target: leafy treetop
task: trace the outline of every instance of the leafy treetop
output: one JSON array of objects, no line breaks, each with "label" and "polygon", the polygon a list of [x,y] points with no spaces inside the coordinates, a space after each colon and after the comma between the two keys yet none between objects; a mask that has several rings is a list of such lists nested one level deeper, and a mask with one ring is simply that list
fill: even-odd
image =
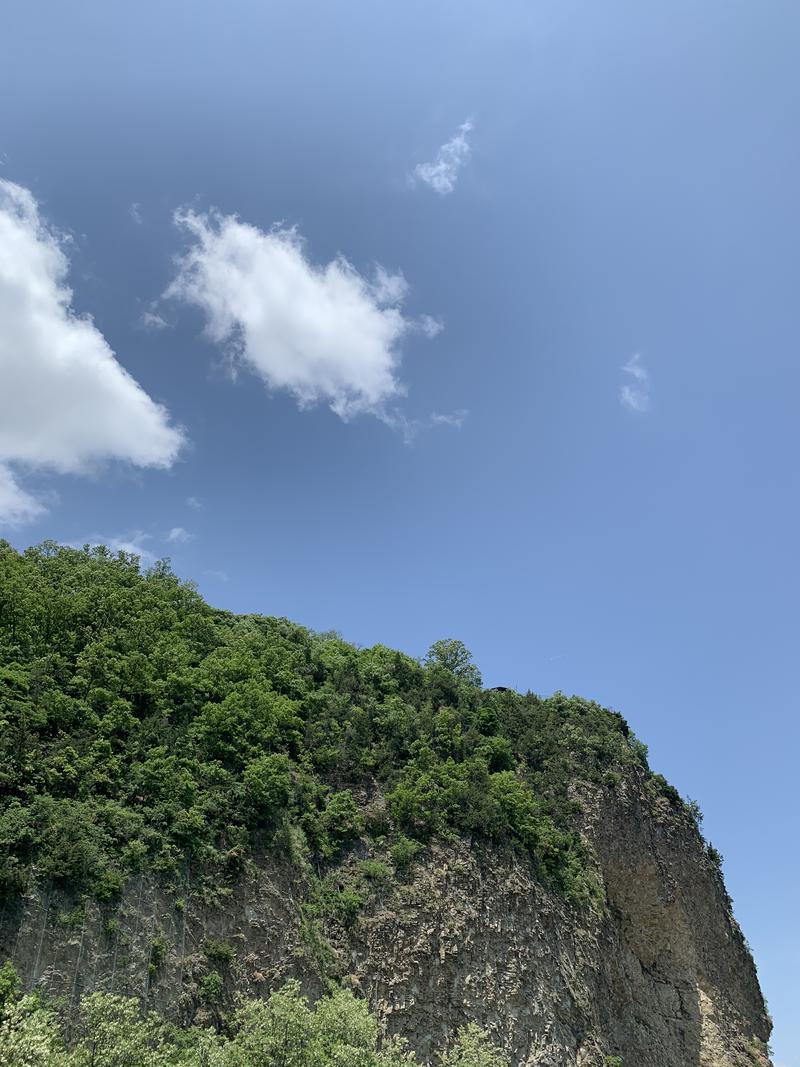
[{"label": "leafy treetop", "polygon": [[[16,894],[34,876],[103,898],[117,894],[128,875],[145,865],[172,878],[188,868],[234,877],[248,855],[299,837],[322,864],[357,842],[384,842],[388,854],[405,863],[431,835],[470,834],[528,854],[543,879],[577,901],[593,893],[569,788],[578,781],[598,782],[627,763],[647,774],[646,752],[619,715],[582,698],[485,691],[467,649],[455,639],[436,642],[423,662],[381,645],[358,649],[335,635],[320,635],[283,619],[215,611],[163,561],[141,573],[138,557],[100,547],[77,549],[46,543],[19,553],[0,540],[0,894]],[[654,777],[655,787],[679,806],[678,796]],[[376,794],[385,800],[377,807],[365,799]]]}]

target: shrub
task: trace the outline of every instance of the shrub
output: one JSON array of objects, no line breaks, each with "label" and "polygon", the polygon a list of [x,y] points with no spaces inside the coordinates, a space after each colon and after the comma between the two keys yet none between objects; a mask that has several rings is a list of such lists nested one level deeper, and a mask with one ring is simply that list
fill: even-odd
[{"label": "shrub", "polygon": [[235,951],[233,947],[227,943],[211,939],[206,939],[203,944],[203,951],[206,957],[211,963],[224,967],[229,965],[235,956]]},{"label": "shrub", "polygon": [[6,960],[0,968],[0,1016],[5,1005],[14,999],[20,987],[20,979],[18,973],[11,960]]},{"label": "shrub", "polygon": [[198,984],[198,997],[203,1002],[212,1005],[219,1004],[222,999],[224,992],[224,981],[221,975],[215,971],[211,971],[207,975],[203,976]]},{"label": "shrub", "polygon": [[403,871],[410,867],[419,854],[424,848],[423,844],[405,836],[401,835],[391,847],[390,852],[391,861],[399,871]]}]

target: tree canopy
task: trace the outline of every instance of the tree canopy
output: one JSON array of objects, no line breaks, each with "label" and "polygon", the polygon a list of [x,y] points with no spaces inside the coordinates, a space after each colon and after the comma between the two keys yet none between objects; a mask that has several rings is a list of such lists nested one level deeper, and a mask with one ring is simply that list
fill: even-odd
[{"label": "tree canopy", "polygon": [[[217,611],[163,562],[142,572],[137,557],[99,547],[78,549],[47,543],[20,553],[0,541],[0,893],[15,895],[34,877],[107,899],[117,893],[130,873],[145,867],[170,877],[185,863],[233,877],[245,856],[283,846],[288,827],[322,865],[359,841],[368,848],[379,842],[388,857],[412,856],[432,835],[473,834],[528,856],[544,880],[574,900],[588,900],[593,892],[570,791],[577,781],[601,782],[623,764],[636,764],[648,775],[645,751],[620,716],[582,698],[486,691],[465,647],[455,639],[436,642],[423,662],[383,645],[359,649],[336,635],[315,633],[285,619]],[[384,800],[378,810],[363,800],[376,792]]]}]

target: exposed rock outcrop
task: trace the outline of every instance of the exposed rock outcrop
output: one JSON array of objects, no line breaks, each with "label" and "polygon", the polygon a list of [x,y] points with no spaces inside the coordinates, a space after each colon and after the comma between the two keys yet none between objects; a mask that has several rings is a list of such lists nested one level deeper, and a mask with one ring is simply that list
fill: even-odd
[{"label": "exposed rock outcrop", "polygon": [[[204,1000],[203,977],[214,968],[225,977],[226,997],[241,989],[257,996],[292,976],[300,977],[311,995],[323,991],[326,973],[350,983],[373,1006],[388,1033],[402,1033],[423,1056],[473,1018],[506,1049],[515,1067],[605,1067],[606,1057],[619,1056],[626,1067],[766,1067],[770,1025],[749,951],[732,913],[721,877],[690,820],[647,792],[634,769],[609,788],[585,792],[580,798],[586,839],[605,888],[606,906],[598,910],[570,905],[538,881],[529,864],[513,854],[462,840],[436,843],[425,850],[402,879],[376,884],[358,913],[345,918],[308,910],[309,872],[285,860],[265,859],[251,865],[212,901],[187,877],[183,889],[167,888],[154,873],[134,877],[114,905],[81,904],[35,886],[0,919],[0,953],[11,956],[27,987],[40,986],[71,1001],[94,988],[135,994],[147,1005],[186,1020],[212,1019],[220,1006]],[[342,860],[332,877],[347,885],[362,859],[355,851]]]}]

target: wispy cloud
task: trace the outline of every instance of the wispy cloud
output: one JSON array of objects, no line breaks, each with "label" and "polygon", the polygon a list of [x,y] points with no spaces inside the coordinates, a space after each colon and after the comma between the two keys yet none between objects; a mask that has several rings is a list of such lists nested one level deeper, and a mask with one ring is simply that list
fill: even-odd
[{"label": "wispy cloud", "polygon": [[461,409],[451,413],[433,413],[430,417],[430,423],[433,425],[448,426],[460,429],[469,413],[468,409]]},{"label": "wispy cloud", "polygon": [[471,149],[467,136],[474,129],[472,121],[468,119],[462,123],[454,137],[440,147],[434,159],[430,162],[416,164],[411,176],[412,185],[419,181],[426,184],[441,196],[450,194],[454,191],[459,173],[470,157]]},{"label": "wispy cloud", "polygon": [[243,364],[259,376],[268,389],[289,393],[303,409],[323,402],[344,420],[366,412],[393,424],[393,406],[406,392],[399,375],[401,359],[400,341],[415,328],[434,336],[433,318],[421,325],[406,316],[401,307],[409,290],[404,276],[377,266],[367,278],[342,256],[324,264],[313,263],[297,230],[278,227],[265,231],[213,210],[202,214],[186,209],[175,214],[175,222],[190,238],[189,248],[178,261],[177,275],[164,295],[197,307],[206,315],[206,334],[226,352],[234,367]]},{"label": "wispy cloud", "polygon": [[184,441],[182,432],[171,424],[167,411],[147,394],[117,360],[106,340],[89,316],[79,316],[72,308],[72,293],[66,282],[69,265],[62,237],[44,222],[31,192],[11,182],[0,179],[0,435],[0,523],[19,524],[41,514],[45,506],[18,483],[20,469],[50,470],[62,473],[86,473],[107,460],[121,460],[140,467],[169,467],[175,460]]},{"label": "wispy cloud", "polygon": [[103,545],[113,553],[122,552],[138,556],[143,566],[148,566],[155,562],[157,555],[142,544],[145,541],[152,540],[151,535],[140,530],[136,530],[113,536],[105,536],[98,534],[94,534],[81,540],[76,540],[66,543],[72,547],[81,548],[87,544],[93,547]]},{"label": "wispy cloud", "polygon": [[142,225],[143,221],[143,217],[140,204],[134,201],[129,207],[129,214],[132,221],[137,225]]},{"label": "wispy cloud", "polygon": [[435,338],[444,328],[443,322],[439,319],[427,314],[423,314],[415,321],[415,325],[424,335],[430,339]]},{"label": "wispy cloud", "polygon": [[636,412],[644,412],[648,410],[650,405],[650,381],[649,374],[641,359],[640,353],[635,353],[621,369],[628,379],[624,381],[619,390],[619,398],[622,405]]},{"label": "wispy cloud", "polygon": [[169,324],[161,314],[151,310],[146,310],[141,317],[141,324],[146,329],[155,331],[167,329]]},{"label": "wispy cloud", "polygon": [[386,416],[385,420],[390,427],[401,434],[405,444],[409,445],[415,442],[422,432],[438,427],[447,427],[459,430],[470,413],[466,408],[450,413],[433,413],[426,417],[418,418],[409,418],[401,412],[394,412]]},{"label": "wispy cloud", "polygon": [[157,545],[184,544],[194,540],[195,536],[183,527],[177,526],[162,534],[155,535],[139,529],[112,535],[105,535],[94,533],[87,537],[66,542],[69,546],[80,548],[87,544],[91,546],[103,545],[115,553],[120,551],[139,556],[143,565],[148,566],[155,562],[163,553],[155,550]]},{"label": "wispy cloud", "polygon": [[166,541],[175,544],[184,544],[194,539],[194,535],[182,527],[177,526],[170,529],[166,536]]},{"label": "wispy cloud", "polygon": [[201,499],[195,496],[190,496],[186,498],[186,505],[194,510],[201,510],[203,507],[203,503]]},{"label": "wispy cloud", "polygon": [[202,572],[204,576],[223,582],[227,582],[229,578],[228,574],[224,571],[220,570],[207,569]]}]

